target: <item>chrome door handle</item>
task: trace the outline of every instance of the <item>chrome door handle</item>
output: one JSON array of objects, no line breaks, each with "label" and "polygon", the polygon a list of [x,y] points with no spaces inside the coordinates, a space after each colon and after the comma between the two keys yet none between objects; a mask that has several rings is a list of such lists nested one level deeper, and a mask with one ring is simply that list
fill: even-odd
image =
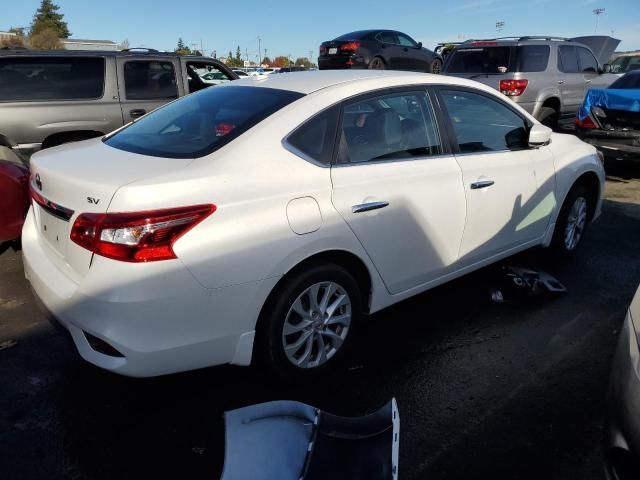
[{"label": "chrome door handle", "polygon": [[565,81],[563,80],[559,80],[557,83],[561,85],[565,83]]},{"label": "chrome door handle", "polygon": [[591,83],[592,80],[590,79],[585,79],[585,83]]},{"label": "chrome door handle", "polygon": [[371,202],[355,205],[352,206],[352,213],[357,213],[369,211],[383,208],[389,205],[389,202],[385,201],[377,201],[375,202]]},{"label": "chrome door handle", "polygon": [[471,183],[470,188],[473,189],[480,189],[488,187],[494,185],[495,182],[491,180],[482,180],[475,182]]}]

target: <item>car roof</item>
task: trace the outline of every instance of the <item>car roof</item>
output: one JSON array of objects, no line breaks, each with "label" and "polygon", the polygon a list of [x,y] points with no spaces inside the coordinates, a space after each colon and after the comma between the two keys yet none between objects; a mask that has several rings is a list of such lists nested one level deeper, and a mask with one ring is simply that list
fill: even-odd
[{"label": "car roof", "polygon": [[340,38],[350,37],[354,39],[360,39],[371,35],[376,34],[383,32],[402,33],[395,30],[385,29],[369,29],[367,30],[362,30],[350,32],[338,36],[333,40]]},{"label": "car roof", "polygon": [[389,87],[416,84],[446,84],[466,86],[473,86],[477,88],[483,88],[480,83],[447,76],[415,72],[384,70],[317,70],[313,71],[292,72],[285,75],[267,75],[244,78],[219,86],[215,88],[226,88],[230,86],[253,86],[291,91],[301,93],[306,95],[324,89],[352,82],[363,81],[372,81],[384,79]]},{"label": "car roof", "polygon": [[126,57],[130,56],[139,57],[143,57],[147,56],[154,57],[182,57],[192,59],[220,61],[211,57],[190,55],[180,55],[174,52],[163,52],[145,49],[141,50],[134,49],[126,51],[109,51],[87,50],[48,50],[26,49],[8,49],[6,50],[0,49],[0,56],[33,57],[49,56],[64,57]]}]

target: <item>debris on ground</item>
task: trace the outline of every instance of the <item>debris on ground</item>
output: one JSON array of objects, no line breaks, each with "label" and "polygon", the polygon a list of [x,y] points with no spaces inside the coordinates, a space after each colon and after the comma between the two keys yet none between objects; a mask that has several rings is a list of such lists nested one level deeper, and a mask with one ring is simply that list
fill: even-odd
[{"label": "debris on ground", "polygon": [[11,339],[9,340],[8,340],[0,342],[0,351],[11,348],[17,345],[17,341]]},{"label": "debris on ground", "polygon": [[545,294],[557,294],[566,292],[566,288],[554,277],[546,272],[519,267],[502,265],[493,270],[491,285],[489,291],[491,300],[495,303],[502,303],[526,299],[539,296]]}]

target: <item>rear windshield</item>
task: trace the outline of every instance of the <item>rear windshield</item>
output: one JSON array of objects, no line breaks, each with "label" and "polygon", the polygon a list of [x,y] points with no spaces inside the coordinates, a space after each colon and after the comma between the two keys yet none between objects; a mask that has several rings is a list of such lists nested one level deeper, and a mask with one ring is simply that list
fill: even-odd
[{"label": "rear windshield", "polygon": [[634,73],[630,74],[627,74],[618,79],[607,88],[614,89],[640,89],[640,73]]},{"label": "rear windshield", "polygon": [[502,46],[486,47],[457,49],[453,52],[446,68],[446,73],[483,73],[492,74],[505,73],[511,70],[511,53],[512,47]]},{"label": "rear windshield", "polygon": [[356,32],[351,32],[340,36],[335,38],[334,40],[337,41],[352,40],[363,39],[371,34],[371,32],[367,31],[354,31]]},{"label": "rear windshield", "polygon": [[138,120],[105,140],[105,144],[118,149],[145,155],[173,158],[185,158],[200,157],[218,149],[283,107],[303,96],[296,92],[260,87],[230,86],[208,88],[173,102]]},{"label": "rear windshield", "polygon": [[0,57],[0,101],[35,101],[58,100],[77,100],[96,99],[103,97],[105,62],[104,58],[98,57]]}]

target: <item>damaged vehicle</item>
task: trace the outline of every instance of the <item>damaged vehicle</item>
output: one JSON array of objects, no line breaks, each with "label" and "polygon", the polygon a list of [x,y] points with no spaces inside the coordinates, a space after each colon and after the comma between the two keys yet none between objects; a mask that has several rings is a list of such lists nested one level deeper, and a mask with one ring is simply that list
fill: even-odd
[{"label": "damaged vehicle", "polygon": [[589,143],[601,150],[607,159],[616,160],[640,160],[640,69],[628,73],[618,79],[608,89],[590,89],[575,119],[576,135],[584,141]]},{"label": "damaged vehicle", "polygon": [[304,380],[340,363],[366,315],[534,246],[550,247],[560,255],[571,256],[581,244],[590,223],[600,215],[605,176],[597,150],[572,135],[556,134],[492,88],[466,79],[393,71],[344,70],[253,77],[200,91],[167,105],[106,137],[39,151],[31,160],[33,202],[22,233],[25,274],[46,309],[70,332],[81,356],[99,367],[129,376],[152,376],[222,364],[263,365],[283,378]]}]

